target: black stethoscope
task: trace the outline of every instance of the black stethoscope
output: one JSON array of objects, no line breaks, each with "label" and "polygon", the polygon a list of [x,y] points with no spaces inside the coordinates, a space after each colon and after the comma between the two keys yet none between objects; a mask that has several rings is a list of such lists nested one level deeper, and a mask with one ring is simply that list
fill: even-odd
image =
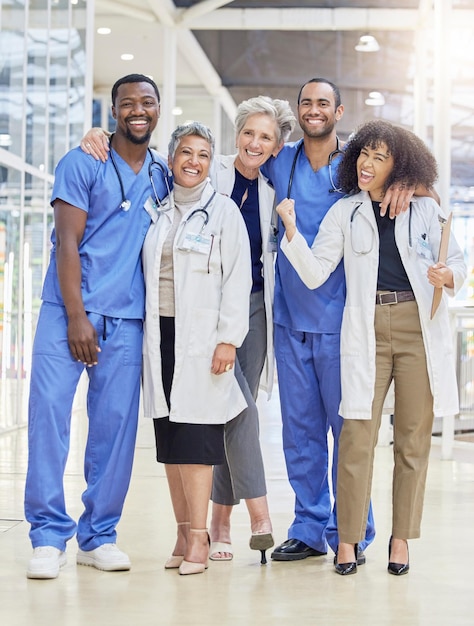
[{"label": "black stethoscope", "polygon": [[[333,176],[332,169],[332,163],[335,157],[339,154],[343,154],[343,152],[340,148],[339,138],[336,135],[336,149],[331,152],[328,157],[328,163],[329,177],[331,185],[330,193],[337,193],[342,191],[341,189],[336,187]],[[289,180],[287,194],[287,198],[290,198],[291,191],[293,182],[294,176],[297,160],[301,151],[303,147],[304,143],[303,138],[299,144],[296,151],[293,161]]]},{"label": "black stethoscope", "polygon": [[192,218],[200,214],[204,215],[203,223],[201,228],[201,232],[203,231],[209,220],[209,214],[207,209],[213,200],[217,192],[214,190],[211,196],[204,206],[193,210],[184,222],[185,227]]},{"label": "black stethoscope", "polygon": [[[155,160],[152,152],[149,147],[148,150],[151,160],[148,167],[148,173],[153,191],[156,206],[161,208],[165,205],[164,201],[170,194],[170,186],[169,182],[170,176],[169,172],[160,162]],[[113,133],[110,137],[110,158],[118,179],[120,187],[122,199],[120,206],[121,209],[126,212],[131,208],[131,201],[126,198],[122,178],[114,158],[112,148]],[[163,176],[167,191],[167,195],[160,199],[156,190],[153,179],[153,167],[158,167]]]},{"label": "black stethoscope", "polygon": [[[353,230],[353,225],[354,219],[363,203],[359,201],[356,205],[352,211],[350,217],[350,230],[351,246],[353,251],[355,255],[360,256],[368,254],[372,251],[373,247],[373,238],[372,238],[370,247],[366,247],[357,249],[354,245]],[[412,205],[410,202],[409,211],[408,223],[409,243],[409,247],[412,248]]]}]

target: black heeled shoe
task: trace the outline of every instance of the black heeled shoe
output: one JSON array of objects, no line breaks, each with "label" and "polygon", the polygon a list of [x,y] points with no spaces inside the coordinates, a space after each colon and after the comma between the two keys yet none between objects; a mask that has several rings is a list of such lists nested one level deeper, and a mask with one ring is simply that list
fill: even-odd
[{"label": "black heeled shoe", "polygon": [[354,556],[355,560],[353,562],[343,563],[337,563],[337,551],[336,554],[335,572],[340,575],[344,576],[353,574],[357,573],[357,564],[358,544],[354,544]]},{"label": "black heeled shoe", "polygon": [[[400,576],[408,573],[409,569],[409,557],[407,563],[403,564],[392,562],[390,560],[392,537],[390,537],[388,548],[389,559],[388,566],[388,572],[393,575]],[[408,543],[407,545],[407,553],[408,551]]]},{"label": "black heeled shoe", "polygon": [[[366,564],[366,556],[362,549],[358,546],[357,555],[357,566],[360,566]],[[333,559],[333,564],[336,565],[337,563],[337,550],[336,552]]]},{"label": "black heeled shoe", "polygon": [[259,550],[261,553],[261,564],[263,565],[267,563],[266,554],[266,550],[274,546],[274,539],[272,533],[252,533],[249,543],[250,549],[255,550]]}]

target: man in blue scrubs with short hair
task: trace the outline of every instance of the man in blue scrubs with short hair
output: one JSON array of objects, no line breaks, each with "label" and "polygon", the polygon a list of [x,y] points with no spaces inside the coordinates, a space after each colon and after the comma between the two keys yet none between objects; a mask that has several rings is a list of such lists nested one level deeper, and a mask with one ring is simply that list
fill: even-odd
[{"label": "man in blue scrubs with short hair", "polygon": [[[328,476],[329,457],[327,433],[332,430],[334,445],[332,464],[332,491],[335,495],[338,443],[343,421],[338,411],[341,396],[340,383],[340,333],[345,296],[345,281],[342,263],[323,286],[311,291],[303,283],[285,256],[277,251],[274,309],[275,345],[283,428],[283,443],[289,481],[295,493],[295,518],[288,531],[288,539],[272,552],[272,560],[288,561],[327,554],[328,544],[336,552],[338,543],[335,514],[331,517],[332,507]],[[336,123],[344,115],[338,88],[326,79],[319,78],[311,80],[302,87],[298,99],[298,119],[304,134],[303,139],[293,144],[286,144],[275,159],[270,159],[262,169],[274,186],[278,202],[287,197],[294,198],[297,206],[298,228],[310,246],[317,234],[321,221],[329,209],[342,195],[337,189],[337,167],[342,155],[342,146],[336,134]],[[361,550],[373,540],[375,532],[370,512],[365,543],[360,544]],[[279,241],[285,232],[280,228]],[[366,558],[361,553],[359,564]]]},{"label": "man in blue scrubs with short hair", "polygon": [[[141,262],[141,248],[151,220],[148,198],[156,193],[167,196],[167,187],[162,173],[154,178],[155,189],[150,183],[150,163],[160,159],[147,148],[160,114],[160,97],[156,84],[144,75],[132,74],[118,80],[112,90],[112,112],[117,124],[111,143],[111,157],[104,164],[77,148],[66,154],[56,168],[51,204],[54,208],[55,226],[53,232],[51,257],[43,288],[41,308],[34,342],[29,405],[29,454],[25,496],[25,514],[31,526],[30,537],[34,551],[27,570],[28,578],[56,578],[66,561],[66,542],[76,534],[79,547],[77,563],[108,571],[130,569],[130,559],[116,545],[116,526],[120,519],[130,480],[134,453],[139,405],[144,307],[144,283]],[[89,424],[84,467],[86,488],[82,496],[84,510],[77,523],[66,511],[63,478],[68,454],[72,405],[78,382],[85,368],[88,375],[87,409]],[[156,164],[151,169],[161,171]]]}]

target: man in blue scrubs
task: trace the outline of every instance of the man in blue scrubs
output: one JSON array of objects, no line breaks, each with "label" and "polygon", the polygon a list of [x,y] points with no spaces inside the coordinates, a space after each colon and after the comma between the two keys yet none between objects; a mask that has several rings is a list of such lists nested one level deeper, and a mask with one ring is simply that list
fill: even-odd
[{"label": "man in blue scrubs", "polygon": [[[283,443],[289,481],[295,493],[295,518],[288,531],[288,539],[272,552],[272,560],[288,561],[326,554],[328,545],[336,552],[338,543],[335,514],[332,509],[328,475],[329,456],[327,433],[331,428],[334,440],[332,463],[332,491],[335,496],[338,442],[343,420],[338,413],[341,395],[340,386],[340,332],[345,295],[345,283],[342,263],[323,286],[311,291],[304,285],[287,259],[277,250],[274,309],[275,347],[283,427]],[[337,189],[337,167],[342,155],[340,151],[342,147],[336,134],[336,123],[344,115],[338,88],[325,79],[313,79],[302,87],[298,100],[298,118],[305,137],[295,144],[286,144],[276,158],[268,162],[262,169],[274,186],[278,202],[287,197],[294,198],[297,206],[298,228],[310,246],[328,209],[342,196]],[[362,551],[373,539],[375,534],[372,517],[370,512],[365,543],[359,544]],[[362,552],[359,558],[359,565],[366,560]],[[280,229],[279,241],[285,230]]]},{"label": "man in blue scrubs", "polygon": [[[117,81],[112,90],[112,112],[117,124],[111,143],[111,158],[104,164],[77,148],[66,154],[57,165],[51,203],[55,219],[50,263],[43,287],[42,303],[34,342],[29,407],[29,455],[25,497],[25,515],[31,526],[30,537],[34,551],[27,570],[28,578],[55,578],[66,561],[66,542],[76,534],[79,547],[77,563],[108,571],[130,569],[130,559],[116,545],[116,526],[120,518],[131,475],[138,417],[144,307],[144,284],[141,263],[141,248],[151,220],[149,213],[154,205],[146,200],[156,192],[164,197],[167,193],[163,175],[154,178],[155,188],[150,184],[149,165],[158,159],[147,147],[159,117],[160,97],[156,84],[144,75],[132,74]],[[77,523],[66,513],[63,478],[68,453],[72,404],[78,382],[85,368],[89,378],[87,405],[89,424],[84,467],[86,488],[82,496],[84,510]]]}]

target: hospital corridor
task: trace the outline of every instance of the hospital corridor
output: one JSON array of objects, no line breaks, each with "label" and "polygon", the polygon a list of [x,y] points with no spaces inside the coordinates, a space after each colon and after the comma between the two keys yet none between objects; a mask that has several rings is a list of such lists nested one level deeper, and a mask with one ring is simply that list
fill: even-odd
[{"label": "hospital corridor", "polygon": [[[373,494],[374,513],[377,533],[374,543],[366,550],[367,562],[354,577],[336,576],[333,566],[333,554],[291,562],[272,562],[268,551],[268,565],[260,565],[258,552],[249,550],[250,527],[244,503],[235,508],[232,518],[233,561],[211,562],[203,575],[179,576],[176,571],[163,569],[174,543],[176,530],[163,466],[156,464],[152,423],[141,418],[131,485],[118,531],[118,545],[129,554],[133,565],[129,572],[105,572],[75,564],[76,540],[69,541],[67,552],[68,561],[56,580],[27,580],[26,567],[32,552],[22,506],[27,456],[26,428],[0,435],[0,624],[7,626],[199,626],[335,625],[374,626],[468,626],[474,624],[472,575],[474,512],[474,454],[471,443],[455,443],[452,460],[441,460],[440,438],[433,437],[421,538],[410,542],[410,573],[400,578],[387,574],[387,547],[390,531],[392,446],[384,440],[377,447]],[[270,402],[262,392],[259,397],[261,437],[267,476],[269,503],[276,545],[286,538],[287,529],[292,520],[293,495],[287,479],[282,448],[277,386]],[[84,487],[82,464],[86,417],[80,408],[74,412],[70,455],[65,478],[68,511],[77,518],[81,511],[80,495]]]}]

